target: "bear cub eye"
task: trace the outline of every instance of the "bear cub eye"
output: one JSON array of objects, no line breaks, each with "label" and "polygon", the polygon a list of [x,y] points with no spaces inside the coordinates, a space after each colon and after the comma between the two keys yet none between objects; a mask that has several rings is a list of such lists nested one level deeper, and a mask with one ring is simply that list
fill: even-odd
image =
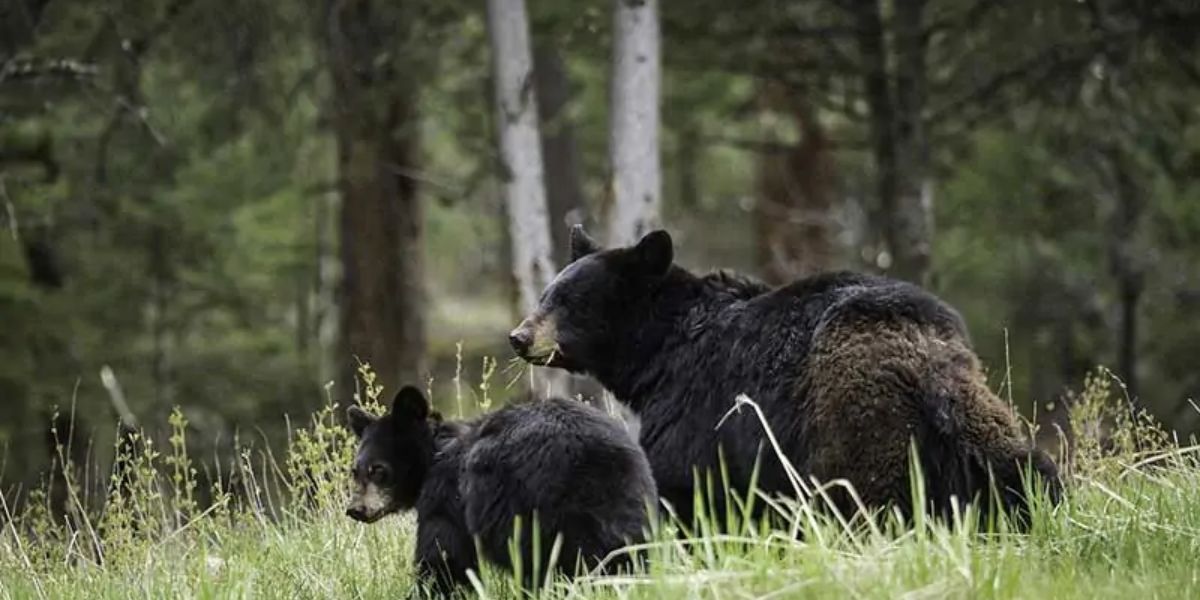
[{"label": "bear cub eye", "polygon": [[372,464],[367,471],[367,476],[370,481],[377,483],[383,483],[387,480],[389,473],[387,467],[381,464]]}]

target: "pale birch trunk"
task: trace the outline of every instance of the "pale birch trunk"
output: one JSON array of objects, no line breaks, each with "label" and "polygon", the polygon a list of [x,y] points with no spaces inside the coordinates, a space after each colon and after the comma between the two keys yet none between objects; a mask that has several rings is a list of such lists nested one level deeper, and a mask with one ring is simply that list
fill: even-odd
[{"label": "pale birch trunk", "polygon": [[[569,226],[588,222],[588,213],[580,176],[581,160],[573,121],[567,110],[571,95],[571,82],[560,55],[552,45],[545,44],[534,48],[535,87],[539,117],[551,247],[551,257],[555,265],[564,266],[570,261],[569,240]],[[568,374],[561,389],[567,396],[578,396],[590,403],[602,397],[603,387],[589,376]]]},{"label": "pale birch trunk", "polygon": [[614,0],[614,18],[613,65],[611,85],[610,165],[611,171],[611,204],[608,208],[607,243],[612,246],[629,244],[660,225],[661,181],[659,145],[660,34],[656,0]]},{"label": "pale birch trunk", "polygon": [[[496,123],[501,161],[501,177],[508,217],[511,242],[513,278],[516,287],[519,313],[526,315],[535,311],[541,293],[555,274],[551,246],[538,123],[537,105],[534,93],[532,53],[524,0],[488,0],[488,27],[491,46],[496,108]],[[536,368],[533,383],[535,391],[564,392],[562,374]]]}]

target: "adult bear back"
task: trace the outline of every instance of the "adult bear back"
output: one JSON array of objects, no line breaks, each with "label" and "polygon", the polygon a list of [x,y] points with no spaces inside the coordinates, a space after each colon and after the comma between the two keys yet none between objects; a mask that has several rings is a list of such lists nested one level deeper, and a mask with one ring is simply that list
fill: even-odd
[{"label": "adult bear back", "polygon": [[[802,475],[824,481],[848,480],[868,507],[896,506],[907,515],[913,512],[909,467],[911,444],[916,443],[930,510],[946,513],[955,497],[991,505],[990,482],[994,480],[1000,507],[1018,518],[1026,512],[1025,474],[1036,474],[1053,500],[1062,488],[1052,461],[1021,438],[1014,414],[989,389],[961,317],[952,307],[918,286],[883,277],[845,272],[818,275],[772,290],[750,280],[728,274],[697,276],[673,264],[673,244],[666,232],[651,232],[634,246],[601,250],[577,228],[572,237],[572,261],[546,289],[536,310],[511,335],[515,350],[528,361],[592,374],[641,417],[641,443],[651,461],[659,491],[684,518],[691,518],[695,470],[717,472],[721,456],[732,487],[742,490],[749,485],[756,462],[760,461],[759,488],[787,494],[794,489],[779,461],[764,450],[765,437],[760,422],[746,410],[715,427],[742,393],[759,404],[787,459]],[[834,491],[834,501],[843,511],[853,508],[849,495]]]}]

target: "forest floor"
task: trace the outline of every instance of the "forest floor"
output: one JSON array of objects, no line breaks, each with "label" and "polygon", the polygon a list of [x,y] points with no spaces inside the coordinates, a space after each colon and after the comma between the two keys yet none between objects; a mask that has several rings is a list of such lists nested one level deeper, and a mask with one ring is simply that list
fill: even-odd
[{"label": "forest floor", "polygon": [[[648,568],[629,574],[553,581],[544,591],[545,597],[686,598],[1199,598],[1200,589],[1200,446],[1179,444],[1144,418],[1130,418],[1120,402],[1105,404],[1100,386],[1084,393],[1073,415],[1078,426],[1065,502],[1056,508],[1035,505],[1030,533],[981,533],[970,510],[957,524],[920,520],[912,527],[846,525],[807,504],[774,503],[777,522],[798,531],[775,530],[728,515],[726,533],[718,535],[707,521],[681,536],[674,526],[663,527],[647,547]],[[0,535],[0,598],[391,598],[406,595],[413,584],[410,554],[414,530],[412,516],[390,518],[368,527],[342,516],[346,471],[353,443],[330,409],[316,415],[308,428],[296,431],[285,457],[246,452],[235,468],[238,493],[218,490],[207,509],[190,499],[197,494],[183,442],[184,423],[174,422],[175,435],[157,452],[135,454],[127,494],[93,518],[67,517],[72,526],[59,525],[46,508],[47,494],[33,493],[19,512],[3,507]],[[470,592],[480,597],[519,597],[511,578],[486,568]],[[1103,443],[1086,432],[1104,431]]]}]

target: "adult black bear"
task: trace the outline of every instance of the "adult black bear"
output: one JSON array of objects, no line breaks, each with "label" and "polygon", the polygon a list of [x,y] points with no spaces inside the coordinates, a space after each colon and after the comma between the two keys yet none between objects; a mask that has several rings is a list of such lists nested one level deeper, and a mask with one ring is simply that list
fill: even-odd
[{"label": "adult black bear", "polygon": [[[1046,454],[1023,442],[1011,411],[989,390],[958,312],[918,286],[881,277],[849,273],[822,274],[773,290],[750,279],[724,273],[698,277],[673,264],[673,245],[665,231],[650,232],[634,246],[601,251],[577,226],[571,236],[572,261],[544,291],[539,307],[510,334],[510,343],[528,361],[591,374],[641,417],[641,443],[650,459],[659,491],[686,520],[693,509],[694,470],[716,472],[721,447],[732,486],[745,490],[765,441],[761,425],[748,411],[716,427],[741,393],[759,403],[787,458],[800,474],[826,482],[844,477],[870,507],[896,506],[907,516],[913,513],[909,468],[912,443],[916,443],[929,506],[936,514],[950,511],[952,497],[991,505],[990,482],[994,480],[1001,507],[1018,517],[1028,509],[1023,476],[1030,464],[1055,501],[1061,489],[1056,467]],[[768,492],[790,492],[794,489],[779,461],[767,456],[762,460],[758,486]],[[835,503],[844,511],[853,508],[848,495],[834,492]]]},{"label": "adult black bear", "polygon": [[[348,410],[348,422],[360,441],[352,472],[356,487],[346,514],[368,524],[397,511],[416,508],[418,523],[416,550],[417,579],[441,594],[466,581],[466,570],[477,568],[476,537],[485,559],[512,571],[509,543],[521,518],[520,554],[527,586],[531,584],[532,564],[546,566],[557,535],[562,537],[558,565],[571,573],[578,559],[591,568],[611,552],[639,539],[648,528],[648,515],[657,497],[647,458],[619,421],[581,402],[553,399],[506,407],[472,421],[447,422],[431,411],[421,392],[410,386],[399,391],[388,414],[378,418],[353,405]],[[537,557],[531,521],[536,517],[539,535]]]}]

